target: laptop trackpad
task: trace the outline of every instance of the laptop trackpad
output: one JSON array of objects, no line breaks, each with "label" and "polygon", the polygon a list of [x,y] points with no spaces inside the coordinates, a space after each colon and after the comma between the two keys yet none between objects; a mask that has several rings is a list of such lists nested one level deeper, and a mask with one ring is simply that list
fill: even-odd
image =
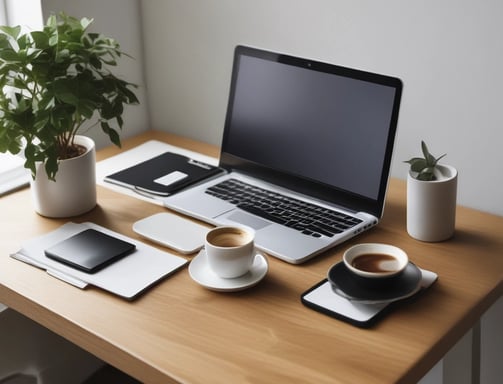
[{"label": "laptop trackpad", "polygon": [[248,226],[256,230],[260,229],[271,224],[268,222],[256,216],[248,214],[244,212],[239,211],[231,214],[225,219],[232,221]]}]

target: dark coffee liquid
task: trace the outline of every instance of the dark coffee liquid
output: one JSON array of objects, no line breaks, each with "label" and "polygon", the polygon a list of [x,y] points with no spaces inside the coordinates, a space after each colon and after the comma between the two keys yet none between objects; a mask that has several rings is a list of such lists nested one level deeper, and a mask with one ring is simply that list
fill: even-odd
[{"label": "dark coffee liquid", "polygon": [[215,246],[222,247],[238,247],[243,245],[249,242],[249,235],[245,232],[239,229],[235,228],[224,228],[218,231],[218,229],[211,233],[208,238],[209,243]]},{"label": "dark coffee liquid", "polygon": [[390,255],[386,254],[363,254],[358,256],[353,260],[351,265],[355,268],[367,272],[377,273],[388,272],[392,272],[398,270],[399,264],[396,258]]}]

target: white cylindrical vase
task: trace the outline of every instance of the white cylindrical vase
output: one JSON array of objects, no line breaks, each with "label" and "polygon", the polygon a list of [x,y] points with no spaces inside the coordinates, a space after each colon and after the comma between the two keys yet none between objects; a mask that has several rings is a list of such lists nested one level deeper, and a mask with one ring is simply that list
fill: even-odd
[{"label": "white cylindrical vase", "polygon": [[59,218],[76,216],[89,211],[95,207],[97,203],[96,186],[96,155],[95,144],[93,140],[85,136],[75,136],[75,143],[83,146],[87,149],[85,153],[77,157],[59,161],[59,168],[55,178],[56,181],[49,180],[43,164],[37,164],[37,171],[35,180],[31,181],[32,198],[36,212],[43,216],[54,218]]},{"label": "white cylindrical vase", "polygon": [[420,241],[435,242],[446,240],[453,236],[455,229],[458,172],[454,167],[447,165],[436,165],[441,173],[437,176],[437,180],[427,181],[418,180],[412,176],[410,170],[407,179],[407,230],[410,236]]}]

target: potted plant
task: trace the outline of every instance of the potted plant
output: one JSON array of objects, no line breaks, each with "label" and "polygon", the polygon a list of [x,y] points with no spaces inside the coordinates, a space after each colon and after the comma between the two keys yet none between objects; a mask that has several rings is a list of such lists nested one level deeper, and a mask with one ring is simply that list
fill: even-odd
[{"label": "potted plant", "polygon": [[422,140],[421,145],[423,157],[414,157],[404,162],[411,164],[407,179],[407,230],[410,235],[418,240],[431,242],[446,240],[454,234],[455,226],[457,183],[458,174],[456,169],[449,165],[437,163],[445,156],[445,154],[437,158],[430,153],[426,144]]},{"label": "potted plant", "polygon": [[[93,20],[87,18],[77,19],[61,13],[49,17],[43,30],[21,34],[21,27],[0,26],[0,120],[0,152],[22,153],[25,159],[25,167],[31,171],[35,210],[42,215],[52,217],[67,217],[77,215],[92,209],[96,204],[95,153],[94,142],[89,138],[79,134],[82,129],[98,124],[114,144],[121,146],[118,131],[123,125],[122,115],[125,104],[137,104],[138,100],[133,91],[134,85],[113,75],[110,69],[122,55],[119,44],[113,39],[87,31]],[[87,160],[89,168],[80,168],[78,164]]]}]

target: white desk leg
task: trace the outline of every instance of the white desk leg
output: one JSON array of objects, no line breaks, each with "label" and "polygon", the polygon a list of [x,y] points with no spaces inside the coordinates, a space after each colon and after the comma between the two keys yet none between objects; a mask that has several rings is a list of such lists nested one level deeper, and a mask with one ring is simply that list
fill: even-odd
[{"label": "white desk leg", "polygon": [[480,384],[480,323],[477,323],[475,327],[471,330],[444,356],[443,363],[443,384]]}]

